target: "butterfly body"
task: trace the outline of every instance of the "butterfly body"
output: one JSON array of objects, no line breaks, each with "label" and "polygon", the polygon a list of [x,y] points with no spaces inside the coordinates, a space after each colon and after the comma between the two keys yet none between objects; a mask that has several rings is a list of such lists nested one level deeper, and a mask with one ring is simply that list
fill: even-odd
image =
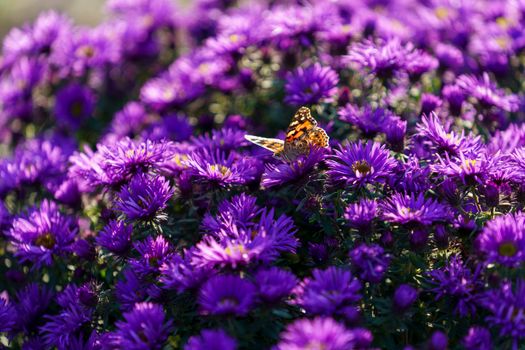
[{"label": "butterfly body", "polygon": [[285,140],[248,135],[244,136],[247,140],[257,145],[273,152],[275,157],[291,162],[301,155],[307,155],[312,146],[323,148],[328,147],[329,138],[325,130],[319,127],[317,122],[311,115],[310,109],[306,107],[301,107],[295,114],[287,130]]}]

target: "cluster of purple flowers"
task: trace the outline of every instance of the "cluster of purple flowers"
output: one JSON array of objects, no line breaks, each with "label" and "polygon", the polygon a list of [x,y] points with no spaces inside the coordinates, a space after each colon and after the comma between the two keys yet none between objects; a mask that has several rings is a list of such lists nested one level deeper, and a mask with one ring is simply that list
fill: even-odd
[{"label": "cluster of purple flowers", "polygon": [[[525,57],[525,1],[449,0],[415,1],[234,1],[108,0],[106,20],[95,27],[82,27],[56,11],[43,12],[33,22],[11,30],[3,39],[0,58],[0,345],[18,349],[160,350],[309,349],[522,349],[525,342],[525,97],[522,80]],[[330,148],[314,148],[282,160],[246,141],[247,134],[279,138],[309,137],[310,119],[285,136],[291,118],[299,106],[306,106],[330,138]],[[269,147],[294,147],[274,140]]]}]

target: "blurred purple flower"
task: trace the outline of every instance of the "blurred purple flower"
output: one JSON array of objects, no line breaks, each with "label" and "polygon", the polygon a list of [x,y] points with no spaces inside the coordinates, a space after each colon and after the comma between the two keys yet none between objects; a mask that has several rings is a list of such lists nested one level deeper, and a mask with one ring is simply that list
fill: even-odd
[{"label": "blurred purple flower", "polygon": [[156,274],[160,272],[160,269],[164,262],[168,261],[172,254],[172,248],[170,243],[162,236],[160,235],[154,238],[149,235],[145,240],[135,243],[134,244],[134,248],[140,255],[136,258],[129,259],[129,265],[138,276],[144,276],[150,274]]},{"label": "blurred purple flower", "polygon": [[376,201],[367,199],[361,199],[359,202],[350,204],[348,206],[345,210],[344,217],[348,223],[350,227],[357,229],[365,234],[371,232],[373,220],[377,217],[378,205]]},{"label": "blurred purple flower", "polygon": [[356,267],[360,278],[365,281],[372,283],[378,283],[382,281],[388,269],[390,261],[390,255],[386,253],[382,247],[376,244],[362,244],[350,251],[349,255],[352,265]]},{"label": "blurred purple flower", "polygon": [[481,108],[487,108],[496,107],[508,112],[518,111],[519,103],[517,96],[510,94],[506,94],[503,90],[498,88],[496,84],[492,82],[487,72],[484,72],[481,78],[470,75],[462,75],[456,79],[457,86],[461,88],[467,96],[471,96]]},{"label": "blurred purple flower", "polygon": [[276,267],[269,268],[258,270],[255,276],[255,283],[258,291],[258,295],[261,300],[267,303],[275,303],[288,296],[292,290],[297,285],[298,281],[293,273]]},{"label": "blurred purple flower", "polygon": [[525,336],[525,280],[518,279],[513,289],[511,282],[503,282],[499,288],[487,291],[483,296],[481,302],[482,306],[491,313],[485,319],[490,326],[499,328],[499,334],[503,337],[507,336],[513,338],[513,347],[517,348],[521,341]]},{"label": "blurred purple flower", "polygon": [[462,344],[466,350],[489,350],[493,349],[493,347],[489,330],[481,326],[473,326],[469,328],[467,335],[463,339]]},{"label": "blurred purple flower", "polygon": [[131,245],[132,226],[129,226],[122,222],[123,221],[112,220],[101,230],[96,239],[97,244],[111,252],[115,254],[122,254],[128,251]]},{"label": "blurred purple flower", "polygon": [[93,112],[95,107],[95,97],[92,91],[87,87],[74,83],[64,87],[57,92],[54,112],[56,116],[58,123],[74,130],[78,129],[86,119],[93,116]]},{"label": "blurred purple flower", "polygon": [[413,287],[407,284],[400,284],[396,289],[394,293],[393,300],[393,305],[394,309],[398,312],[403,312],[407,310],[416,300],[418,296],[418,291]]},{"label": "blurred purple flower", "polygon": [[248,280],[232,275],[218,275],[210,278],[200,289],[198,300],[202,314],[221,315],[233,315],[244,316],[253,308],[256,296],[256,290],[253,284]]},{"label": "blurred purple flower", "polygon": [[125,348],[130,349],[142,349],[161,350],[172,328],[172,320],[167,320],[162,307],[153,303],[144,302],[135,304],[132,310],[123,314],[124,320],[115,322],[117,329],[109,336],[111,346],[121,349]]},{"label": "blurred purple flower", "polygon": [[219,329],[220,330],[203,330],[198,336],[194,336],[189,339],[187,344],[184,346],[184,350],[233,350],[237,349],[237,342],[224,331]]},{"label": "blurred purple flower", "polygon": [[281,339],[276,348],[279,350],[295,350],[313,348],[335,350],[345,350],[354,348],[358,335],[351,330],[346,329],[345,326],[330,318],[318,317],[314,319],[299,319],[288,325],[281,335]]},{"label": "blurred purple flower", "polygon": [[324,270],[317,269],[313,270],[311,278],[306,278],[296,290],[298,304],[305,309],[308,314],[321,315],[325,315],[330,316],[342,311],[345,306],[352,305],[361,299],[361,295],[359,293],[361,288],[361,284],[350,272],[337,267],[332,266]]},{"label": "blurred purple flower", "polygon": [[436,294],[437,299],[449,296],[455,304],[455,312],[462,316],[475,313],[477,304],[484,281],[480,281],[481,266],[477,266],[473,273],[469,267],[468,268],[458,255],[453,255],[444,267],[432,270],[428,273],[432,282],[437,285],[431,290]]},{"label": "blurred purple flower", "polygon": [[286,93],[286,102],[295,106],[310,105],[322,102],[330,102],[337,92],[337,87],[339,80],[337,73],[328,67],[323,67],[317,63],[306,68],[301,67],[290,73],[286,76],[286,83],[285,87]]}]

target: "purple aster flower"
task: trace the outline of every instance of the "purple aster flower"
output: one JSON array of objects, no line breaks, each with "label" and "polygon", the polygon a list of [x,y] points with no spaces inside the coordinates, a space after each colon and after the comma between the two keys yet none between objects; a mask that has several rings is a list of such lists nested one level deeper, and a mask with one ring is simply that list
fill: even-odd
[{"label": "purple aster flower", "polygon": [[220,203],[219,204],[216,217],[207,212],[204,218],[202,224],[204,230],[212,234],[224,227],[229,227],[232,221],[237,224],[248,225],[254,225],[253,222],[262,211],[262,208],[256,204],[257,197],[251,196],[242,193],[233,197],[229,200],[225,200]]},{"label": "purple aster flower", "polygon": [[40,286],[35,283],[31,283],[23,289],[18,292],[16,296],[16,302],[15,306],[16,312],[16,329],[25,332],[29,332],[35,328],[40,318],[44,313],[48,307],[54,295],[54,294],[51,290],[44,286]]},{"label": "purple aster flower", "polygon": [[423,115],[421,122],[417,127],[418,135],[426,141],[434,151],[440,154],[446,153],[455,156],[462,152],[471,153],[478,152],[481,147],[480,137],[465,136],[463,131],[459,134],[448,130],[449,128],[443,126],[444,122],[440,120],[433,111],[429,116]]},{"label": "purple aster flower", "polygon": [[147,140],[139,142],[125,138],[110,146],[98,145],[98,151],[102,159],[101,161],[103,170],[110,179],[127,179],[136,174],[145,173],[150,170],[154,170],[158,168],[160,164],[170,157],[170,151],[171,143],[163,141],[157,142]]},{"label": "purple aster flower", "polygon": [[348,144],[337,149],[334,156],[327,161],[329,169],[328,173],[335,182],[342,183],[350,187],[360,188],[370,184],[384,183],[387,177],[393,174],[393,170],[396,165],[396,161],[390,155],[388,150],[381,144],[370,141],[365,144],[360,142]]},{"label": "purple aster flower", "polygon": [[480,149],[479,153],[469,153],[460,152],[458,156],[450,157],[446,152],[444,158],[438,155],[438,162],[431,165],[431,169],[438,174],[454,179],[466,185],[472,185],[483,184],[488,176],[494,164],[494,158],[488,155]]},{"label": "purple aster flower", "polygon": [[401,43],[398,38],[394,38],[387,41],[380,41],[376,43],[367,40],[363,42],[352,44],[349,48],[349,53],[346,59],[351,63],[362,69],[366,69],[373,74],[384,80],[388,80],[398,73],[405,70],[407,66],[408,53],[412,50],[412,46],[404,47]]},{"label": "purple aster flower", "polygon": [[45,75],[45,66],[41,60],[23,57],[15,62],[9,73],[0,78],[0,106],[2,107],[0,117],[9,120],[17,117],[22,118],[30,117],[32,112],[33,107],[32,96],[33,90],[43,79]]},{"label": "purple aster flower", "polygon": [[323,270],[317,269],[313,270],[311,278],[305,279],[297,291],[298,304],[305,309],[307,313],[318,315],[332,315],[341,312],[344,307],[352,305],[361,299],[359,292],[361,288],[361,284],[357,279],[352,276],[351,272],[333,266]]},{"label": "purple aster flower", "polygon": [[184,350],[233,350],[237,349],[237,342],[224,331],[222,330],[203,330],[198,336],[194,336],[189,339],[187,344],[185,345]]},{"label": "purple aster flower", "polygon": [[354,348],[355,344],[356,334],[352,331],[345,328],[345,326],[337,322],[331,318],[319,317],[313,319],[299,319],[287,326],[281,335],[281,339],[276,348],[280,350],[320,349],[333,350],[346,350]]},{"label": "purple aster flower", "polygon": [[491,339],[491,335],[488,329],[480,326],[473,326],[469,328],[467,335],[463,339],[462,344],[466,350],[489,350],[493,349],[493,347]]},{"label": "purple aster flower", "polygon": [[37,266],[46,265],[51,265],[54,256],[61,256],[71,251],[78,229],[76,223],[72,218],[61,213],[55,203],[47,200],[44,200],[39,207],[34,207],[26,213],[14,219],[11,230],[8,233],[9,238],[16,250],[15,254],[22,262],[29,261],[33,263]]},{"label": "purple aster flower", "polygon": [[115,322],[117,329],[110,335],[109,340],[110,344],[120,349],[162,349],[172,327],[172,320],[167,320],[162,307],[152,303],[145,302],[135,304],[132,310],[123,314],[124,320]]},{"label": "purple aster flower", "polygon": [[460,68],[464,65],[464,59],[462,51],[456,47],[452,45],[442,43],[438,43],[435,49],[436,56],[439,61],[441,67],[445,69],[449,69],[456,70]]},{"label": "purple aster flower", "polygon": [[173,196],[174,192],[169,183],[164,177],[160,176],[155,177],[144,174],[134,176],[129,185],[122,188],[118,195],[119,198],[116,204],[116,209],[122,212],[129,221],[140,220],[163,220],[167,216],[162,212],[166,207],[168,200]]},{"label": "purple aster flower", "polygon": [[301,155],[289,163],[287,162],[282,162],[271,164],[267,164],[264,172],[262,176],[261,184],[263,188],[269,188],[286,184],[301,180],[307,181],[308,175],[312,173],[317,164],[325,158],[326,153],[326,149],[320,148],[312,147],[307,155]]},{"label": "purple aster flower", "polygon": [[174,24],[174,14],[176,9],[173,3],[168,0],[111,0],[106,3],[106,8],[112,13],[118,16],[124,17],[148,28],[151,30],[163,26],[170,26]]},{"label": "purple aster flower", "polygon": [[456,305],[455,310],[459,315],[464,316],[475,313],[476,308],[476,304],[479,298],[478,292],[482,289],[483,283],[479,278],[482,269],[479,265],[473,273],[458,256],[454,254],[444,267],[430,271],[429,274],[432,283],[436,285],[432,290],[436,294],[437,300],[446,297],[452,298]]},{"label": "purple aster flower", "polygon": [[170,106],[176,106],[183,105],[202,94],[204,90],[204,84],[197,83],[191,78],[183,74],[166,74],[166,73],[161,76],[150,80],[142,86],[140,93],[140,100],[146,105],[156,110],[162,110]]},{"label": "purple aster flower", "polygon": [[437,222],[442,222],[447,221],[450,217],[449,208],[445,205],[440,203],[433,199],[425,199],[423,193],[407,195],[409,194],[396,193],[384,201],[380,206],[383,218],[389,222],[410,226],[427,226]]},{"label": "purple aster flower", "polygon": [[506,266],[513,267],[518,266],[525,261],[525,215],[520,213],[516,214],[509,214],[497,217],[487,222],[481,234],[477,237],[478,248],[485,254],[487,263],[498,263]]},{"label": "purple aster flower", "polygon": [[409,51],[413,49],[408,45],[408,52],[405,57],[406,62],[405,65],[406,70],[410,77],[412,81],[419,79],[421,75],[425,73],[436,69],[439,63],[437,59],[425,52],[421,50],[417,50]]},{"label": "purple aster flower", "polygon": [[129,263],[133,270],[140,276],[158,273],[163,263],[169,259],[172,253],[172,248],[170,244],[163,236],[160,235],[154,238],[149,236],[143,241],[135,243],[134,247],[139,254],[139,258],[130,259]]},{"label": "purple aster flower", "polygon": [[510,153],[518,148],[525,146],[525,124],[512,124],[505,130],[497,130],[489,141],[487,148],[488,153],[492,154],[496,154],[498,151],[504,154]]},{"label": "purple aster flower", "polygon": [[462,88],[456,85],[447,85],[442,89],[442,94],[445,100],[447,101],[450,113],[455,116],[461,115],[462,108],[463,104],[466,100],[467,94]]},{"label": "purple aster flower", "polygon": [[301,67],[290,73],[286,76],[286,83],[285,87],[286,93],[286,97],[285,101],[290,104],[298,106],[315,104],[319,102],[330,102],[337,92],[337,87],[339,80],[337,73],[329,67],[323,67],[317,63],[306,68]]},{"label": "purple aster flower", "polygon": [[170,142],[153,142],[149,140],[140,142],[134,141],[128,138],[124,138],[110,145],[105,145],[99,144],[97,152],[93,152],[90,148],[86,147],[83,153],[76,153],[69,159],[72,164],[69,170],[69,176],[75,178],[81,178],[84,182],[83,187],[91,188],[95,186],[104,185],[117,186],[128,180],[134,175],[156,170],[159,170],[164,163],[172,157],[172,152],[173,147]]},{"label": "purple aster flower", "polygon": [[218,34],[214,37],[208,39],[205,44],[210,50],[218,56],[224,56],[229,55],[242,54],[248,46],[256,44],[266,31],[254,27],[252,23],[263,23],[262,13],[255,9],[248,11],[247,10],[229,15],[221,16],[218,25]]},{"label": "purple aster flower", "polygon": [[319,30],[319,19],[311,8],[300,6],[280,6],[272,9],[272,14],[267,21],[268,28],[268,32],[276,45],[282,49],[287,49],[291,46],[298,45],[309,47],[312,45],[312,35]]},{"label": "purple aster flower", "polygon": [[11,29],[3,39],[2,46],[2,52],[5,57],[14,60],[19,59],[34,52],[34,41],[32,35],[31,28],[26,25],[22,28],[15,27]]},{"label": "purple aster flower", "polygon": [[78,84],[73,83],[64,87],[57,92],[54,112],[56,116],[58,123],[74,130],[79,128],[85,120],[93,115],[95,104],[95,96],[89,88]]},{"label": "purple aster flower", "polygon": [[388,110],[381,108],[372,109],[370,106],[367,106],[360,108],[349,103],[338,110],[339,119],[347,123],[355,125],[363,132],[366,137],[374,137],[377,133],[386,132],[387,126],[400,121],[400,118]]},{"label": "purple aster flower", "polygon": [[407,284],[400,284],[396,289],[394,293],[393,302],[393,308],[398,312],[403,312],[407,310],[416,300],[418,296],[418,291],[413,287]]},{"label": "purple aster flower", "polygon": [[389,123],[385,126],[383,131],[385,134],[387,142],[392,150],[396,152],[402,152],[405,147],[405,136],[407,132],[407,121],[399,119],[391,119]]},{"label": "purple aster flower", "polygon": [[196,247],[194,262],[199,266],[230,266],[234,268],[240,265],[245,265],[256,262],[263,262],[268,263],[276,260],[281,252],[295,252],[298,242],[294,235],[296,231],[292,220],[283,214],[274,220],[274,210],[262,209],[254,222],[242,222],[225,215],[219,229],[204,238]]},{"label": "purple aster flower", "polygon": [[193,247],[184,253],[184,257],[182,257],[178,254],[174,253],[161,265],[160,270],[161,274],[160,281],[166,289],[175,290],[182,292],[199,287],[212,273],[211,269],[195,266],[193,259],[195,249]]},{"label": "purple aster flower", "polygon": [[9,178],[0,185],[0,192],[16,188],[22,189],[33,185],[44,186],[49,192],[53,193],[60,192],[56,189],[64,182],[64,178],[67,170],[67,158],[71,151],[67,142],[38,139],[30,139],[18,145],[12,158],[4,160],[6,174]]},{"label": "purple aster flower", "polygon": [[297,285],[298,281],[293,273],[276,267],[273,267],[259,270],[255,275],[255,283],[258,291],[258,295],[261,300],[268,303],[275,303],[288,296],[292,290]]},{"label": "purple aster flower", "polygon": [[139,278],[135,272],[131,269],[127,269],[122,272],[124,278],[115,283],[115,290],[116,298],[120,304],[121,308],[126,311],[131,310],[136,303],[144,301],[148,295],[147,292],[149,285]]},{"label": "purple aster flower", "polygon": [[194,145],[198,148],[219,149],[226,151],[236,150],[240,147],[245,146],[248,144],[245,138],[246,132],[242,130],[230,128],[223,128],[219,130],[212,130],[211,135],[207,135],[196,137],[192,140]]},{"label": "purple aster flower", "polygon": [[193,177],[197,180],[212,184],[216,184],[221,186],[230,185],[243,185],[255,180],[259,176],[261,168],[257,159],[242,156],[232,152],[227,154],[217,149],[214,151],[206,149],[199,149],[189,154],[187,159],[183,163],[189,170]]},{"label": "purple aster flower", "polygon": [[96,239],[97,244],[111,252],[115,254],[122,254],[128,251],[131,246],[131,237],[133,229],[132,226],[129,226],[122,222],[123,221],[112,220],[104,227],[98,235]]},{"label": "purple aster flower", "polygon": [[421,97],[421,114],[426,115],[428,115],[433,112],[436,112],[441,105],[442,105],[442,101],[439,97],[432,94],[427,93],[423,93]]},{"label": "purple aster flower", "polygon": [[448,338],[446,334],[444,332],[437,330],[436,332],[435,330],[428,341],[428,349],[431,350],[446,350],[448,347]]},{"label": "purple aster flower", "polygon": [[383,248],[376,244],[362,244],[352,250],[349,255],[352,264],[356,267],[359,272],[359,276],[362,280],[374,283],[378,283],[382,281],[387,270],[390,260],[389,254],[385,253]]},{"label": "purple aster flower", "polygon": [[[143,139],[148,139],[160,141],[166,139],[177,141],[179,142],[188,140],[191,136],[193,132],[193,128],[190,123],[187,117],[181,114],[168,114],[170,115],[163,116],[162,119],[149,126],[145,131],[140,134]],[[231,135],[226,136],[230,137]]]},{"label": "purple aster flower", "polygon": [[470,75],[463,75],[457,78],[456,82],[457,86],[464,90],[466,95],[471,96],[480,107],[485,108],[497,107],[505,111],[512,112],[518,110],[519,102],[517,96],[511,94],[507,95],[505,91],[498,88],[496,84],[492,82],[487,72],[484,72],[482,78],[480,79]]},{"label": "purple aster flower", "polygon": [[48,320],[41,328],[41,332],[48,347],[56,347],[59,349],[66,349],[71,348],[77,337],[81,334],[83,329],[88,326],[91,321],[92,317],[97,301],[96,291],[92,285],[87,284],[80,287],[70,284],[57,296],[57,302],[61,307],[60,311],[57,315],[47,316]]},{"label": "purple aster flower", "polygon": [[59,37],[55,43],[53,52],[50,58],[51,63],[57,67],[63,70],[63,75],[71,72],[76,75],[82,75],[87,69],[94,68],[92,69],[102,68],[106,65],[116,63],[120,57],[120,45],[116,45],[113,40],[110,25],[102,23],[99,27],[93,28],[78,28],[70,34]]},{"label": "purple aster flower", "polygon": [[2,295],[0,298],[0,331],[2,333],[11,331],[14,326],[15,326],[17,317],[15,309],[11,303]]},{"label": "purple aster flower", "polygon": [[256,289],[252,283],[247,280],[234,275],[219,275],[210,278],[200,289],[198,300],[202,314],[221,315],[233,315],[244,316],[253,308],[256,296]]},{"label": "purple aster flower", "polygon": [[372,228],[373,221],[377,216],[378,209],[378,205],[376,201],[367,199],[361,199],[359,202],[350,204],[345,210],[344,217],[348,223],[350,227],[357,229],[363,233],[368,233]]},{"label": "purple aster flower", "polygon": [[112,133],[120,137],[131,137],[135,134],[138,134],[141,129],[146,123],[147,119],[147,115],[146,110],[142,104],[138,102],[132,101],[125,105],[120,111],[116,113],[112,120],[110,128]]},{"label": "purple aster flower", "polygon": [[71,19],[63,14],[57,12],[53,10],[49,10],[42,13],[38,16],[33,24],[32,33],[33,44],[38,51],[45,54],[50,54],[55,48],[55,42],[59,39],[66,35],[71,34],[73,26]]},{"label": "purple aster flower", "polygon": [[525,336],[525,280],[519,279],[513,288],[510,282],[505,282],[497,289],[490,290],[485,293],[481,301],[482,306],[490,312],[490,315],[485,318],[489,325],[495,327],[499,328],[500,337],[510,336],[513,340],[513,348],[517,349],[519,343]]}]

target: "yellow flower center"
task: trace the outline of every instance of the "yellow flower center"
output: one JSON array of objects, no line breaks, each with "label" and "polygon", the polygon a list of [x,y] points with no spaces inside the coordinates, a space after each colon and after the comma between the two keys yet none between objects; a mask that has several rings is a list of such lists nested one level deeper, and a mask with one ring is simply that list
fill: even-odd
[{"label": "yellow flower center", "polygon": [[238,253],[242,255],[247,253],[247,251],[243,245],[241,244],[240,244],[233,246],[229,246],[225,249],[225,253],[229,256],[233,256],[234,253]]},{"label": "yellow flower center", "polygon": [[514,256],[517,252],[517,249],[515,245],[511,242],[507,242],[499,245],[498,251],[501,256],[510,257]]},{"label": "yellow flower center", "polygon": [[82,114],[83,109],[83,105],[80,101],[76,101],[71,104],[70,109],[71,114],[75,117],[80,117]]},{"label": "yellow flower center", "polygon": [[225,297],[227,298],[223,298],[219,303],[219,307],[220,306],[234,305],[234,306],[238,305],[238,300],[234,298],[230,297]]},{"label": "yellow flower center", "polygon": [[305,345],[304,349],[307,350],[326,350],[327,348],[326,344],[316,340],[311,341]]},{"label": "yellow flower center", "polygon": [[449,16],[449,9],[445,8],[447,7],[440,6],[436,8],[434,12],[437,18],[441,20],[447,19]]},{"label": "yellow flower center", "polygon": [[77,57],[78,56],[87,58],[91,58],[94,57],[96,52],[94,47],[90,45],[84,45],[80,47],[76,50]]},{"label": "yellow flower center", "polygon": [[504,29],[506,29],[509,27],[509,23],[510,24],[508,19],[504,17],[498,17],[496,20],[497,25]]},{"label": "yellow flower center", "polygon": [[203,63],[198,66],[198,71],[201,73],[207,73],[209,70],[210,64],[208,63]]},{"label": "yellow flower center", "polygon": [[372,169],[371,165],[365,160],[361,160],[359,161],[355,161],[352,165],[352,169],[357,176],[364,175],[368,174]]},{"label": "yellow flower center", "polygon": [[215,164],[216,165],[211,165],[210,168],[212,172],[219,172],[224,176],[230,174],[230,169],[227,167],[223,165]]},{"label": "yellow flower center", "polygon": [[510,44],[508,39],[506,36],[502,36],[495,39],[496,44],[502,49],[506,49],[509,48]]},{"label": "yellow flower center", "polygon": [[180,167],[184,167],[183,161],[186,161],[188,158],[189,157],[185,154],[177,154],[171,159]]},{"label": "yellow flower center", "polygon": [[48,249],[52,249],[55,245],[56,242],[54,236],[50,233],[49,232],[44,234],[37,237],[34,243],[36,245],[44,247]]}]

